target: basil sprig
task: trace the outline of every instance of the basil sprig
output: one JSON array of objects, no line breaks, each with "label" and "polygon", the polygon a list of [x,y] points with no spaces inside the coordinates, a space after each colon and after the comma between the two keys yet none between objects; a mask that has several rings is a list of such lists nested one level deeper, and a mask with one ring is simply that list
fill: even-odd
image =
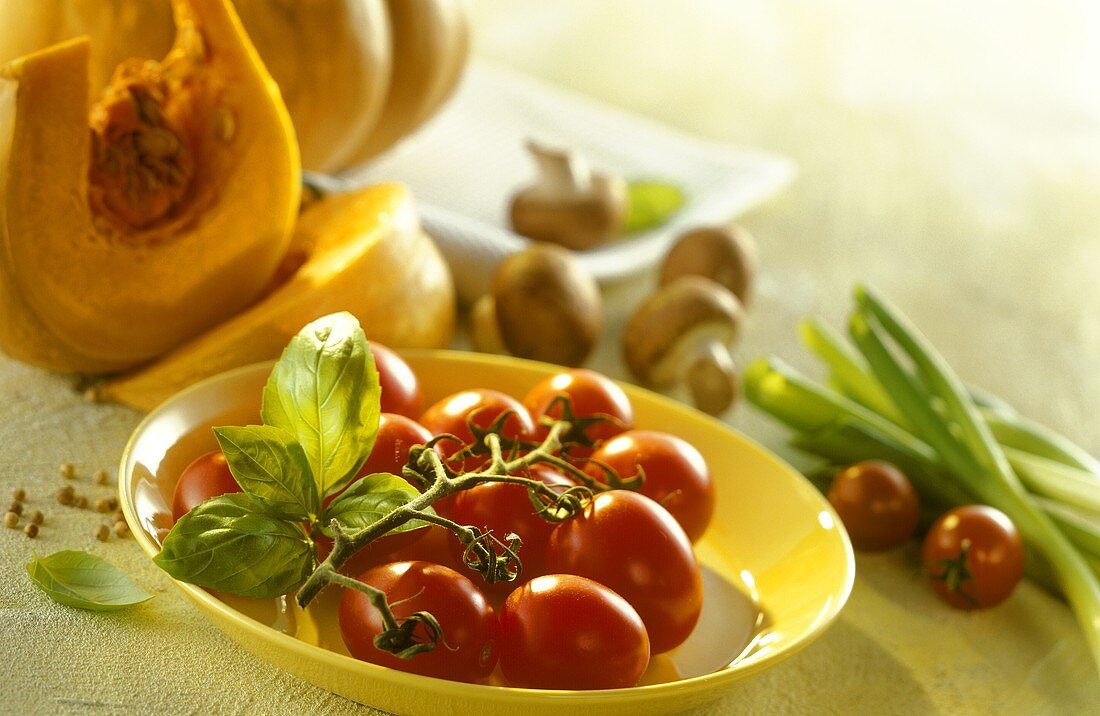
[{"label": "basil sprig", "polygon": [[[180,518],[166,537],[154,562],[176,579],[239,596],[271,598],[295,591],[318,564],[312,536],[317,528],[330,533],[333,519],[351,533],[367,527],[420,494],[402,478],[384,473],[369,475],[345,490],[370,453],[377,434],[380,411],[380,386],[371,351],[358,321],[347,312],[328,315],[306,326],[290,343],[275,366],[264,389],[262,415],[265,425],[213,429],[231,471],[243,491],[207,500]],[[393,530],[398,533],[424,526],[423,521],[410,521]],[[322,500],[344,491],[325,508]]]},{"label": "basil sprig", "polygon": [[380,413],[380,391],[378,374],[366,339],[356,319],[348,313],[336,313],[322,318],[308,325],[291,340],[271,374],[263,392],[262,418],[266,424],[284,429],[296,437],[301,444],[309,461],[319,492],[323,498],[337,493],[350,482],[369,454],[376,437]]}]

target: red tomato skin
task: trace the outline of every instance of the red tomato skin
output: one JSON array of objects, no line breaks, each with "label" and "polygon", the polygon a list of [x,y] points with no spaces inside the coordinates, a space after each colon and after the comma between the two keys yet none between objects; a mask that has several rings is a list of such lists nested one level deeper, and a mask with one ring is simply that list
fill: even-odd
[{"label": "red tomato skin", "polygon": [[598,582],[618,593],[637,611],[646,627],[653,653],[663,653],[681,644],[692,633],[702,608],[702,579],[689,540],[675,519],[657,503],[642,495],[624,490],[614,490],[597,494],[581,514],[554,527],[547,550],[546,567],[550,573],[583,576]]},{"label": "red tomato skin", "polygon": [[432,436],[428,430],[414,420],[399,414],[383,412],[380,416],[379,427],[375,443],[369,456],[356,475],[357,479],[373,473],[390,473],[401,477],[403,467],[407,464],[410,450],[414,445],[423,445],[430,441]]},{"label": "red tomato skin", "polygon": [[[371,453],[351,484],[361,478],[374,473],[390,473],[401,477],[401,469],[407,462],[410,448],[418,444],[425,444],[432,438],[427,430],[411,419],[392,413],[381,413],[378,433]],[[346,562],[340,571],[346,574],[357,574],[379,563],[379,559],[399,549],[413,544],[425,536],[427,528],[384,536],[366,546]],[[331,539],[321,533],[314,536],[319,561],[325,559],[331,551],[333,543]],[[325,499],[324,503],[326,507],[344,491]]]},{"label": "red tomato skin", "polygon": [[[523,582],[545,573],[545,557],[547,545],[554,526],[538,515],[524,486],[497,482],[483,484],[456,494],[450,517],[459,524],[471,526],[491,532],[503,542],[510,532],[519,535],[523,541],[519,553],[522,564],[522,571],[517,581],[486,584],[478,577],[470,577],[484,590],[507,593]],[[552,486],[559,486],[564,490],[576,484],[571,479],[553,468],[537,464],[530,469],[530,476]],[[449,542],[452,554],[460,563],[465,548],[457,538],[452,537]]]},{"label": "red tomato skin", "polygon": [[500,644],[499,625],[495,612],[485,598],[467,578],[444,566],[423,562],[396,562],[375,567],[360,575],[358,579],[385,592],[394,614],[399,621],[418,611],[428,611],[438,620],[444,637],[434,650],[404,660],[378,649],[372,641],[382,630],[381,619],[364,593],[346,588],[340,603],[339,622],[344,641],[353,656],[362,660],[415,674],[475,683],[484,681],[496,666]]},{"label": "red tomato skin", "polygon": [[184,469],[175,487],[172,504],[173,519],[178,520],[189,511],[206,500],[219,495],[242,492],[241,488],[232,475],[223,452],[219,449],[198,457]]},{"label": "red tomato skin", "polygon": [[899,546],[914,534],[921,516],[919,498],[907,477],[894,465],[881,461],[864,461],[848,467],[837,475],[830,486],[827,497],[844,524],[854,546],[862,551],[881,551]]},{"label": "red tomato skin", "polygon": [[395,351],[371,340],[370,347],[379,376],[381,391],[381,412],[398,414],[413,419],[419,415],[423,406],[423,399],[418,379],[409,365]]},{"label": "red tomato skin", "polygon": [[626,688],[635,686],[648,667],[650,655],[648,635],[639,615],[622,597],[595,581],[572,575],[549,575],[538,577],[510,593],[500,612],[501,640],[500,667],[511,686],[547,689],[595,689]]},{"label": "red tomato skin", "polygon": [[[684,440],[666,433],[646,430],[631,430],[608,440],[592,455],[592,459],[614,468],[623,479],[637,474],[640,468],[644,470],[645,480],[639,492],[659,503],[675,517],[694,544],[702,537],[713,516],[715,505],[715,489],[707,464],[698,450]],[[605,476],[597,465],[589,463],[584,471],[598,481]]]},{"label": "red tomato skin", "polygon": [[[531,439],[536,428],[527,410],[515,399],[498,391],[486,389],[464,390],[449,396],[428,407],[418,421],[435,436],[447,433],[457,436],[464,444],[472,443],[475,438],[467,422],[472,413],[473,423],[481,428],[487,428],[502,414],[510,411],[511,415],[505,420],[501,433],[507,439]],[[486,461],[488,456],[472,456],[462,461],[461,468],[464,472],[475,470]],[[460,450],[460,445],[451,441],[444,441],[437,446],[446,459]]]},{"label": "red tomato skin", "polygon": [[[939,596],[952,606],[964,610],[988,608],[1001,603],[1011,595],[1024,574],[1025,558],[1023,541],[1016,527],[1003,512],[985,505],[969,505],[952,509],[939,518],[926,535],[922,550],[922,561],[925,569],[932,578],[933,587]],[[958,558],[963,540],[968,540],[969,546],[967,564],[974,577],[962,583],[958,592],[952,590],[943,579],[934,578],[945,574],[940,560]]]},{"label": "red tomato skin", "polygon": [[[601,416],[613,419],[592,426],[585,431],[585,435],[596,444],[631,429],[634,422],[633,408],[626,394],[616,383],[600,373],[586,369],[571,369],[542,380],[531,389],[523,399],[523,403],[536,423],[536,438],[542,440],[546,435],[549,429],[539,424],[539,418],[545,416],[560,420],[563,410],[560,405],[551,406],[554,399],[563,394],[570,398],[573,415],[577,417],[590,417]],[[570,457],[588,457],[592,452],[592,448],[578,446],[569,448]]]}]

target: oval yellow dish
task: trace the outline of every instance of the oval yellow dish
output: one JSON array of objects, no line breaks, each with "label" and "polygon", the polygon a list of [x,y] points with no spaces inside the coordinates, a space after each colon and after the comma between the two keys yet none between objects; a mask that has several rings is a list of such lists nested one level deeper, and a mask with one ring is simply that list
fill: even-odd
[{"label": "oval yellow dish", "polygon": [[[699,625],[684,646],[655,658],[639,687],[599,691],[549,691],[460,683],[412,675],[360,661],[348,656],[336,630],[333,609],[338,593],[332,588],[305,611],[296,609],[292,599],[268,603],[234,598],[224,601],[192,584],[176,583],[210,621],[257,655],[310,682],[357,701],[398,714],[554,715],[570,708],[581,713],[637,716],[680,712],[721,696],[740,681],[795,653],[822,633],[842,609],[855,578],[851,543],[830,506],[802,476],[766,450],[721,423],[679,403],[631,385],[623,386],[635,408],[637,426],[672,432],[698,447],[714,474],[718,498],[714,522],[695,549],[704,570],[704,611]],[[180,472],[196,456],[217,447],[210,426],[257,423],[261,393],[272,364],[259,364],[217,375],[180,393],[149,414],[132,435],[122,458],[119,481],[122,506],[133,533],[150,558],[171,526],[171,495]],[[505,357],[448,351],[409,351],[403,354],[420,378],[427,405],[455,391],[473,387],[493,388],[522,397],[537,381],[559,370],[556,366]]]}]

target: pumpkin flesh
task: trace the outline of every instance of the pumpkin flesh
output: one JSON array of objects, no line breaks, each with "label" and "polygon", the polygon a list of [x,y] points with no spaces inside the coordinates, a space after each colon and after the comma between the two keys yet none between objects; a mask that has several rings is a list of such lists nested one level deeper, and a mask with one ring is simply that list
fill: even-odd
[{"label": "pumpkin flesh", "polygon": [[0,348],[15,358],[60,371],[98,372],[124,369],[154,358],[249,305],[268,284],[289,243],[299,199],[299,160],[290,120],[274,86],[227,0],[174,0],[177,40],[163,62],[129,60],[120,66],[98,102],[92,103],[88,83],[89,43],[79,39],[29,55],[0,70],[0,197]]}]

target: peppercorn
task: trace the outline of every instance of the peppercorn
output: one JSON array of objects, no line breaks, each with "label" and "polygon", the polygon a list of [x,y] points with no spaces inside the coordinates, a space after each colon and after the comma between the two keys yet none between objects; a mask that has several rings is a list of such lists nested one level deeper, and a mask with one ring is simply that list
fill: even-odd
[{"label": "peppercorn", "polygon": [[103,485],[108,484],[109,480],[109,474],[104,470],[99,470],[94,473],[93,478],[96,484]]},{"label": "peppercorn", "polygon": [[125,516],[122,510],[117,510],[112,516],[112,520],[115,522],[125,522]]},{"label": "peppercorn", "polygon": [[106,542],[109,538],[110,534],[110,530],[106,524],[100,524],[95,532],[95,536],[97,540]]},{"label": "peppercorn", "polygon": [[18,487],[13,491],[12,495],[12,499],[16,501],[24,501],[26,498],[26,492],[23,487]]},{"label": "peppercorn", "polygon": [[41,525],[44,521],[44,516],[43,512],[39,510],[35,510],[30,517],[30,523],[37,525]]},{"label": "peppercorn", "polygon": [[23,506],[21,502],[17,501],[13,501],[8,507],[8,511],[14,513],[18,515],[22,515],[23,511]]},{"label": "peppercorn", "polygon": [[107,499],[109,511],[115,511],[119,509],[119,502],[117,497],[112,496]]},{"label": "peppercorn", "polygon": [[19,519],[19,515],[13,512],[6,512],[4,516],[4,523],[5,527],[14,529],[18,525]]},{"label": "peppercorn", "polygon": [[66,485],[59,489],[56,494],[56,499],[59,504],[64,505],[72,505],[74,502],[74,496],[75,492],[72,485]]},{"label": "peppercorn", "polygon": [[62,478],[67,479],[73,479],[75,476],[75,468],[70,462],[62,462],[59,467],[59,473]]},{"label": "peppercorn", "polygon": [[39,525],[32,523],[30,523],[25,526],[24,531],[25,535],[29,538],[36,538],[39,532]]},{"label": "peppercorn", "polygon": [[75,497],[73,504],[76,508],[83,509],[88,506],[88,501],[87,496],[79,495]]},{"label": "peppercorn", "polygon": [[114,524],[113,530],[116,535],[121,538],[126,538],[129,534],[129,529],[128,524],[124,521],[119,521]]},{"label": "peppercorn", "polygon": [[108,500],[104,499],[98,499],[94,504],[94,510],[99,513],[106,513],[112,511]]}]

